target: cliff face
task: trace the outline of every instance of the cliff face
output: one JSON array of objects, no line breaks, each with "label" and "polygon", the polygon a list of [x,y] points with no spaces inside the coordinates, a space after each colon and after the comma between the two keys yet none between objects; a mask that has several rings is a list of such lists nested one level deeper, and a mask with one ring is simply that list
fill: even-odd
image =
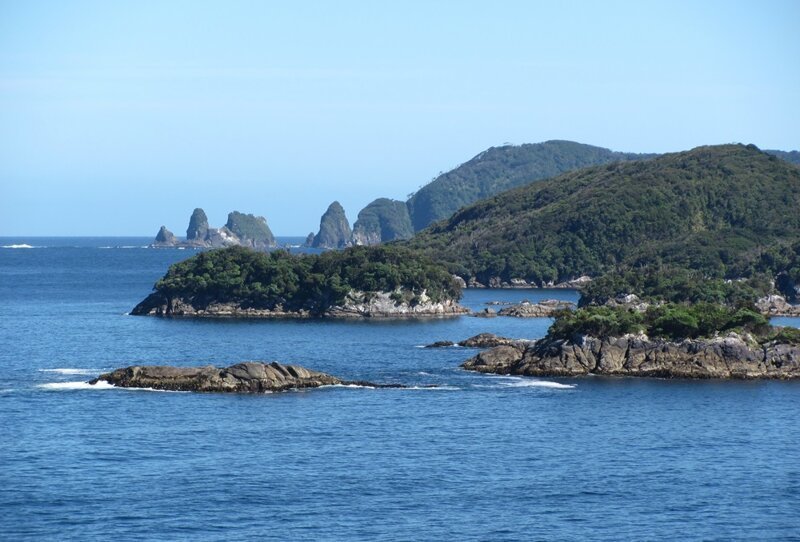
[{"label": "cliff face", "polygon": [[564,376],[599,375],[644,376],[668,378],[764,378],[785,379],[800,378],[800,346],[777,343],[757,345],[748,342],[734,332],[725,337],[680,341],[650,340],[643,336],[638,337],[604,338],[583,337],[576,341],[548,340],[544,339],[531,344],[521,343],[497,347],[481,353],[461,365],[466,369],[480,372],[532,376]]},{"label": "cliff face", "polygon": [[343,208],[338,201],[333,201],[321,218],[319,233],[313,238],[312,247],[317,248],[326,248],[331,249],[344,248],[351,245],[352,232]]},{"label": "cliff face", "polygon": [[372,202],[360,212],[353,228],[353,243],[357,245],[373,245],[399,239],[408,239],[412,237],[414,232],[407,206],[404,202],[383,198],[379,198]]}]

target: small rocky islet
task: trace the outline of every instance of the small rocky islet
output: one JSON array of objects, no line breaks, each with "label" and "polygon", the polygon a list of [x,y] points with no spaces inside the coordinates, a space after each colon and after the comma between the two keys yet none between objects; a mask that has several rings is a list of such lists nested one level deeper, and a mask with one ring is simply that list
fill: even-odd
[{"label": "small rocky islet", "polygon": [[270,393],[338,385],[360,386],[374,388],[404,388],[399,384],[381,384],[362,381],[350,381],[295,365],[286,365],[276,362],[267,363],[257,362],[244,362],[223,368],[214,367],[134,366],[122,368],[103,374],[89,382],[92,386],[102,381],[117,387],[128,388],[141,388],[172,391],[239,393]]}]

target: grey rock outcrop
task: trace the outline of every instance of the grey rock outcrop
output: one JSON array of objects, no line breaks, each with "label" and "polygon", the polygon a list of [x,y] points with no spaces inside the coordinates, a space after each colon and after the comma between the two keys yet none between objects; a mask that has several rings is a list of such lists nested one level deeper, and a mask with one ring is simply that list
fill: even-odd
[{"label": "grey rock outcrop", "polygon": [[243,362],[224,368],[212,367],[133,366],[114,370],[89,382],[93,385],[102,380],[118,387],[141,388],[175,391],[253,393],[281,392],[294,389],[315,388],[328,385],[359,385],[373,387],[388,388],[405,387],[398,384],[378,384],[360,381],[345,381],[333,376],[294,365],[284,365],[279,363]]},{"label": "grey rock outcrop", "polygon": [[164,247],[172,247],[178,245],[179,241],[172,232],[162,225],[157,234],[155,238],[154,245]]},{"label": "grey rock outcrop", "polygon": [[675,378],[724,378],[747,379],[761,378],[782,379],[800,378],[800,346],[772,342],[761,346],[742,336],[731,333],[727,336],[708,339],[687,339],[679,342],[655,339],[651,340],[644,336],[631,336],[603,338],[582,337],[569,341],[544,339],[527,345],[515,344],[497,347],[481,353],[465,362],[462,367],[479,372],[531,376],[555,376],[606,375]]},{"label": "grey rock outcrop", "polygon": [[314,238],[311,247],[333,249],[344,248],[352,244],[352,232],[343,208],[338,201],[333,201],[321,218],[319,232]]},{"label": "grey rock outcrop", "polygon": [[259,319],[282,318],[398,318],[448,317],[466,314],[470,311],[453,300],[433,301],[423,292],[413,303],[394,300],[392,295],[399,292],[363,292],[353,291],[348,294],[343,304],[330,306],[322,314],[303,310],[289,311],[279,306],[271,309],[254,308],[231,302],[225,303],[198,298],[188,299],[177,297],[168,297],[158,292],[152,293],[130,311],[132,315],[145,315],[167,317],[213,318],[250,318]]}]

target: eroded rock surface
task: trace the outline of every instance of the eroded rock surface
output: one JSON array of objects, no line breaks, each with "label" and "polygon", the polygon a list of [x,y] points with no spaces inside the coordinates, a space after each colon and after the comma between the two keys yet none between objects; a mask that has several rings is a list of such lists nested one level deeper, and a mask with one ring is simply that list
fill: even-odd
[{"label": "eroded rock surface", "polygon": [[493,348],[469,359],[462,366],[467,369],[487,373],[539,376],[576,376],[592,374],[601,375],[641,376],[672,378],[733,378],[746,379],[757,378],[790,379],[800,377],[800,346],[776,343],[757,344],[732,332],[727,336],[710,339],[688,339],[678,342],[650,339],[644,336],[628,336],[617,338],[582,337],[572,341],[544,339],[530,344],[516,343]]}]

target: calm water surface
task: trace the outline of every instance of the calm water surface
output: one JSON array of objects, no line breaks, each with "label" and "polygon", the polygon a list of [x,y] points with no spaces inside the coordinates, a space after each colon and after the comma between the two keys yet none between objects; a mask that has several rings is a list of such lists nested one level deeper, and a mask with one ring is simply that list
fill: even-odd
[{"label": "calm water surface", "polygon": [[[464,372],[457,366],[476,351],[462,348],[420,349],[434,340],[461,340],[484,330],[525,339],[544,335],[549,319],[473,318],[405,322],[237,321],[164,320],[125,316],[172,263],[191,255],[192,251],[144,249],[148,239],[0,239],[0,246],[27,244],[38,248],[0,249],[0,538],[42,540],[148,539],[167,540],[417,540],[646,540],[797,540],[800,535],[800,382],[706,382],[593,378],[537,379],[495,377]],[[235,363],[244,360],[273,360],[300,364],[345,378],[420,385],[437,384],[437,389],[379,390],[338,387],[257,397],[88,388],[83,382],[107,369],[138,363],[186,365]],[[463,303],[477,309],[494,300],[578,299],[575,291],[469,291]],[[797,319],[781,319],[781,324],[798,325]]]}]

